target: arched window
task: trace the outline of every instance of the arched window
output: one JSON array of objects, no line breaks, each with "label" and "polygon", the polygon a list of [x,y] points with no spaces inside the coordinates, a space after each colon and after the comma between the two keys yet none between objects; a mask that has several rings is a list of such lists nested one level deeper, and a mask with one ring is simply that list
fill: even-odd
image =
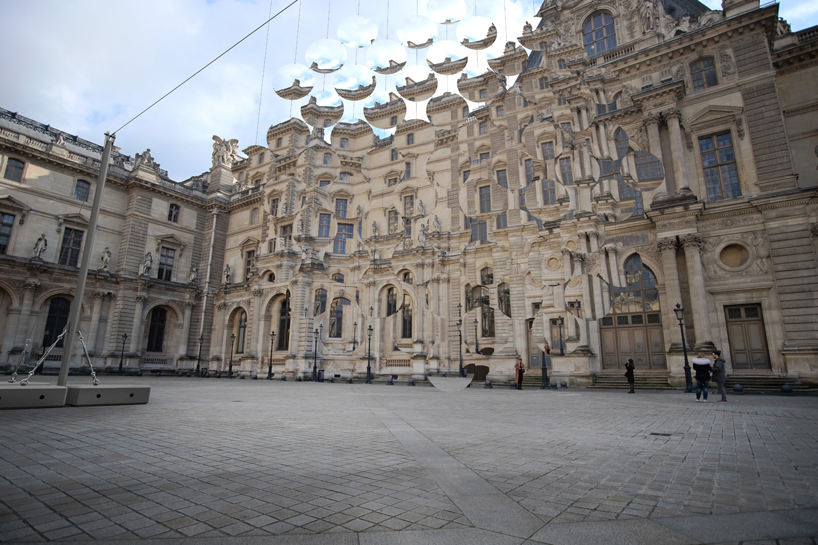
[{"label": "arched window", "polygon": [[404,271],[402,274],[402,281],[408,284],[413,284],[413,274],[409,271]]},{"label": "arched window", "polygon": [[642,196],[640,191],[630,186],[626,183],[621,175],[621,163],[629,152],[629,140],[625,131],[620,128],[615,132],[615,141],[618,158],[618,162],[619,166],[616,177],[618,183],[619,195],[620,201],[634,200],[634,214],[641,214],[643,210]]},{"label": "arched window", "polygon": [[697,91],[712,87],[718,84],[714,60],[713,58],[704,58],[693,63],[690,67],[694,91]]},{"label": "arched window", "polygon": [[162,307],[156,307],[151,311],[148,337],[147,352],[163,352],[163,347],[164,338],[167,316],[167,310]]},{"label": "arched window", "polygon": [[4,178],[17,182],[21,182],[25,163],[13,158],[9,158],[5,169]]},{"label": "arched window", "polygon": [[331,277],[333,281],[340,283],[344,283],[345,278],[343,274],[339,273],[334,273]]},{"label": "arched window", "polygon": [[[65,328],[67,324],[69,315],[71,302],[68,299],[60,297],[55,297],[50,300],[48,315],[46,321],[44,334],[42,343],[43,347],[47,347],[51,345]],[[63,346],[63,339],[61,339],[57,345],[59,349]]]},{"label": "arched window", "polygon": [[76,199],[84,202],[88,201],[91,186],[89,182],[82,180],[77,180],[75,191],[74,195]]},{"label": "arched window", "polygon": [[386,316],[390,316],[396,313],[397,309],[396,290],[393,286],[387,289],[387,302],[386,306],[387,310]]},{"label": "arched window", "polygon": [[273,274],[272,272],[268,274],[267,280],[270,282],[275,282],[276,278],[274,272]]},{"label": "arched window", "polygon": [[317,289],[315,292],[314,313],[314,317],[326,311],[327,293],[326,289]]},{"label": "arched window", "polygon": [[505,283],[501,283],[498,287],[498,296],[499,306],[502,313],[511,318],[511,311],[510,292],[509,285]]},{"label": "arched window", "polygon": [[242,310],[238,316],[238,321],[236,338],[235,349],[235,353],[239,354],[244,353],[246,336],[246,326],[247,316],[246,312]]},{"label": "arched window", "polygon": [[617,43],[613,19],[609,12],[599,11],[591,15],[587,21],[583,29],[583,34],[584,38],[583,42],[588,56],[593,57],[600,55],[616,47]]},{"label": "arched window", "polygon": [[481,284],[486,285],[490,285],[494,283],[493,269],[489,267],[486,267],[481,270]]},{"label": "arched window", "polygon": [[402,330],[401,337],[405,339],[412,339],[412,334],[413,319],[412,312],[412,299],[408,294],[404,294],[404,298],[402,310]]},{"label": "arched window", "polygon": [[342,338],[343,332],[343,307],[350,305],[350,301],[344,298],[337,298],[333,300],[330,310],[330,315],[329,338]]},{"label": "arched window", "polygon": [[277,350],[287,350],[289,346],[290,329],[291,319],[290,296],[290,292],[287,290],[285,299],[282,300],[279,312],[279,322],[277,338]]},{"label": "arched window", "polygon": [[[650,269],[644,266],[640,254],[633,254],[625,263],[625,271],[627,287],[616,291],[612,295],[612,306],[614,314],[624,314],[654,312],[659,311],[659,297],[656,277]],[[635,323],[640,323],[638,319]]]}]

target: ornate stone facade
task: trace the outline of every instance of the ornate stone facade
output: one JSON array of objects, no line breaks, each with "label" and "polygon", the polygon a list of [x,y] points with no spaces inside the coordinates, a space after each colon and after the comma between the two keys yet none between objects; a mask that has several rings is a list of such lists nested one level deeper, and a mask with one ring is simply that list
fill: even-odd
[{"label": "ornate stone facade", "polygon": [[[90,274],[80,323],[95,365],[116,366],[123,352],[126,368],[145,371],[191,370],[200,362],[213,373],[231,366],[238,373],[309,374],[314,363],[328,375],[362,376],[370,347],[375,374],[422,377],[429,371],[456,371],[460,362],[495,379],[508,379],[519,354],[536,374],[546,341],[553,347],[551,376],[584,385],[600,374],[617,373],[628,356],[637,360],[637,369],[682,381],[682,334],[672,308],[685,307],[685,340],[692,350],[722,349],[730,370],[818,379],[817,256],[814,224],[818,221],[815,115],[818,101],[808,82],[818,82],[818,67],[808,60],[818,49],[818,32],[781,32],[775,5],[731,1],[726,16],[691,2],[544,2],[538,14],[547,22],[526,32],[548,37],[548,48],[520,61],[517,48],[494,63],[520,74],[502,86],[494,73],[458,79],[459,90],[485,106],[469,112],[447,94],[431,102],[430,121],[400,122],[393,136],[378,139],[366,123],[337,123],[325,133],[294,118],[269,127],[266,147],[252,146],[237,156],[237,141],[214,137],[213,162],[208,174],[174,183],[149,153],[113,156],[95,249],[82,247],[101,149],[95,145],[7,111],[0,111],[0,248],[4,274],[0,281],[0,364],[33,363],[63,324],[81,252],[92,251],[104,263]],[[610,16],[618,43],[598,54],[584,47],[583,29],[600,11]],[[313,122],[327,112],[307,108]]]}]

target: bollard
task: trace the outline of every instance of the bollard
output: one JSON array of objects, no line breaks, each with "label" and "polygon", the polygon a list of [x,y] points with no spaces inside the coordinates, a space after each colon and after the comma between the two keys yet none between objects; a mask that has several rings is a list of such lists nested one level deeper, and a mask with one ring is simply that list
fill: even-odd
[{"label": "bollard", "polygon": [[567,389],[568,387],[568,385],[566,381],[562,381],[560,384],[561,387]]},{"label": "bollard", "polygon": [[490,389],[493,388],[492,383],[490,380],[486,380],[485,383],[484,388]]},{"label": "bollard", "polygon": [[415,386],[415,382],[414,378],[410,378],[408,381],[408,385],[411,386]]}]

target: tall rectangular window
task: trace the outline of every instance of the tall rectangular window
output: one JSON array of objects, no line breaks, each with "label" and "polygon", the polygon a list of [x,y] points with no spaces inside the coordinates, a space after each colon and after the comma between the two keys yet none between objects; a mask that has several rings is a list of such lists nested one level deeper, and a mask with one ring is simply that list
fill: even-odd
[{"label": "tall rectangular window", "polygon": [[250,213],[250,225],[254,225],[258,223],[258,208],[253,208]]},{"label": "tall rectangular window", "polygon": [[276,248],[276,238],[271,238],[268,242],[268,253],[272,254],[273,253],[275,252]]},{"label": "tall rectangular window", "polygon": [[405,197],[404,198],[404,216],[414,216],[414,196],[410,195]]},{"label": "tall rectangular window", "polygon": [[90,191],[90,183],[83,180],[78,180],[75,189],[75,198],[80,201],[87,202],[89,197]]},{"label": "tall rectangular window", "polygon": [[392,116],[390,120],[390,126],[396,126],[397,124],[397,116]]},{"label": "tall rectangular window", "polygon": [[496,107],[496,117],[500,118],[504,117],[504,106],[501,105]]},{"label": "tall rectangular window", "polygon": [[335,214],[341,218],[346,218],[347,210],[347,199],[336,199],[336,207]]},{"label": "tall rectangular window", "polygon": [[574,182],[573,177],[572,166],[570,157],[569,157],[559,159],[560,167],[560,171],[562,176],[562,180],[564,185],[573,185]]},{"label": "tall rectangular window", "polygon": [[411,145],[414,144],[414,135],[413,133],[409,133],[406,138],[407,144],[407,145]]},{"label": "tall rectangular window", "polygon": [[463,172],[463,182],[466,183],[470,176],[470,170],[467,170]]},{"label": "tall rectangular window", "polygon": [[554,141],[549,142],[545,142],[541,144],[542,154],[544,160],[553,160],[555,157]]},{"label": "tall rectangular window", "polygon": [[507,171],[505,170],[498,170],[496,173],[496,178],[498,185],[507,188],[508,186]]},{"label": "tall rectangular window", "polygon": [[503,229],[508,227],[507,220],[507,213],[508,212],[504,211],[498,215],[496,221],[497,225],[497,229]]},{"label": "tall rectangular window", "polygon": [[255,264],[255,250],[249,250],[245,252],[245,271],[244,280],[247,281],[250,277],[253,268]]},{"label": "tall rectangular window", "polygon": [[487,244],[487,225],[486,221],[482,220],[472,220],[468,223],[470,223],[471,235],[470,242],[479,242],[482,244]]},{"label": "tall rectangular window", "polygon": [[74,267],[78,266],[80,252],[84,232],[79,230],[69,228],[65,228],[64,231],[62,245],[59,258],[59,264]]},{"label": "tall rectangular window", "polygon": [[540,90],[543,90],[549,87],[547,77],[542,77],[540,78],[539,79],[539,86]]},{"label": "tall rectangular window", "polygon": [[392,149],[390,153],[390,159],[391,161],[395,161],[398,160],[398,152],[396,149]]},{"label": "tall rectangular window", "polygon": [[491,201],[490,186],[479,187],[479,193],[480,213],[486,213],[491,212]]},{"label": "tall rectangular window", "polygon": [[330,237],[330,232],[331,214],[319,214],[319,222],[318,237]]},{"label": "tall rectangular window", "polygon": [[259,154],[259,158],[258,163],[259,165],[263,164],[265,158],[265,154],[263,152]]},{"label": "tall rectangular window", "polygon": [[17,182],[21,182],[25,165],[25,163],[13,158],[9,158],[7,162],[5,171],[4,178]]},{"label": "tall rectangular window", "polygon": [[338,224],[337,234],[335,238],[333,252],[342,254],[346,253],[346,246],[345,241],[353,237],[353,224]]},{"label": "tall rectangular window", "polygon": [[348,138],[344,138],[346,137],[340,139],[340,148],[343,149],[347,149],[349,146],[349,142]]},{"label": "tall rectangular window", "polygon": [[552,180],[546,180],[542,182],[542,189],[543,193],[544,205],[552,205],[557,204],[556,197],[556,182]]},{"label": "tall rectangular window", "polygon": [[488,134],[488,123],[484,121],[479,123],[479,133],[480,135],[484,135]]},{"label": "tall rectangular window", "polygon": [[331,153],[324,153],[323,160],[323,164],[326,165],[331,165],[332,163],[332,157]]},{"label": "tall rectangular window", "polygon": [[406,179],[411,178],[412,174],[412,170],[411,166],[412,166],[410,162],[405,162],[405,167],[403,179]]},{"label": "tall rectangular window", "polygon": [[490,156],[490,152],[484,152],[479,154],[479,158],[480,164],[481,162],[489,160]]},{"label": "tall rectangular window", "polygon": [[535,167],[531,159],[525,159],[525,165],[526,185],[530,185],[532,183],[535,171]]},{"label": "tall rectangular window", "polygon": [[740,189],[734,152],[730,132],[699,138],[699,141],[708,199],[712,201],[740,196]]},{"label": "tall rectangular window", "polygon": [[566,131],[570,133],[572,133],[573,132],[572,125],[570,122],[565,122],[560,124],[561,128]]},{"label": "tall rectangular window", "polygon": [[282,139],[280,136],[276,141],[276,148],[280,148],[282,145]]},{"label": "tall rectangular window", "polygon": [[176,204],[170,204],[169,207],[168,217],[168,221],[175,222],[173,223],[178,223],[179,220],[180,206]]},{"label": "tall rectangular window", "polygon": [[464,106],[463,109],[462,114],[463,112],[463,118],[466,119],[469,117],[469,108],[468,106]]},{"label": "tall rectangular window", "polygon": [[6,254],[9,246],[15,216],[8,214],[0,213],[0,254]]},{"label": "tall rectangular window", "polygon": [[399,216],[398,212],[394,210],[390,210],[388,214],[388,232],[390,235],[398,233],[398,228]]},{"label": "tall rectangular window", "polygon": [[270,213],[272,217],[276,217],[278,211],[279,199],[275,198],[277,199],[271,199],[270,202]]},{"label": "tall rectangular window", "polygon": [[157,278],[160,280],[171,281],[172,279],[172,273],[175,257],[175,250],[165,247],[161,247]]}]

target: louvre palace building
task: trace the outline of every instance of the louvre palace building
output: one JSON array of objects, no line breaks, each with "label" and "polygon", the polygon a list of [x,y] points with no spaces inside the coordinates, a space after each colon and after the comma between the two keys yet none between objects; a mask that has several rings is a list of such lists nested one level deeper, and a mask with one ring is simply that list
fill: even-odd
[{"label": "louvre palace building", "polygon": [[[539,8],[540,25],[522,29],[517,39],[480,76],[457,76],[458,93],[436,91],[435,73],[460,73],[458,62],[447,60],[424,81],[407,81],[388,102],[365,109],[366,121],[342,122],[340,108],[306,102],[300,119],[279,120],[267,130],[267,145],[238,150],[238,141],[214,137],[213,161],[204,174],[175,182],[157,161],[162,152],[112,153],[94,248],[85,245],[102,147],[20,114],[0,111],[0,367],[32,367],[65,327],[71,304],[82,304],[80,328],[95,368],[117,369],[121,358],[127,372],[189,373],[199,364],[213,376],[229,369],[243,376],[309,377],[314,366],[326,375],[361,380],[369,362],[375,376],[423,379],[428,373],[457,373],[460,362],[476,377],[508,382],[518,356],[538,376],[547,342],[551,349],[549,376],[582,387],[607,374],[621,376],[628,357],[634,359],[638,375],[665,378],[672,385],[684,384],[683,338],[689,352],[722,350],[729,375],[756,375],[818,382],[818,26],[794,33],[773,4],[760,5],[758,0],[729,0],[716,12],[693,0],[548,0]],[[82,253],[93,252],[86,292],[75,291]],[[407,104],[426,95],[428,120],[406,119]],[[55,372],[62,355],[59,341],[44,363],[46,373]],[[377,138],[371,126],[396,128],[389,138]],[[71,368],[86,366],[78,351]]]}]

